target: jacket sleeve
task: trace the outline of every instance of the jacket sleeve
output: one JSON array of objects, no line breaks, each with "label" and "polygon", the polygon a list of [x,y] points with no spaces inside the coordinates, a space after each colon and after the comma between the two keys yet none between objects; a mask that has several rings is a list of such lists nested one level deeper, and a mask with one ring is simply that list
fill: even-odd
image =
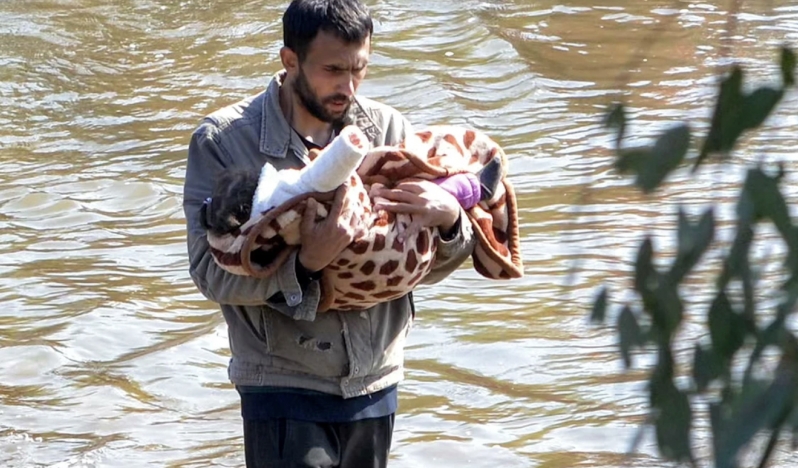
[{"label": "jacket sleeve", "polygon": [[459,217],[448,239],[440,238],[437,242],[437,249],[434,262],[432,268],[426,277],[422,280],[421,284],[433,284],[441,281],[455,271],[472,253],[476,242],[476,238],[473,233],[473,229],[465,211],[461,208]]},{"label": "jacket sleeve", "polygon": [[242,306],[253,306],[268,305],[298,320],[314,320],[320,296],[320,286],[317,281],[303,281],[298,277],[296,253],[292,255],[271,278],[260,279],[229,273],[216,264],[211,253],[204,229],[199,220],[200,209],[205,199],[212,194],[214,182],[220,171],[232,165],[232,159],[219,142],[219,131],[215,124],[207,121],[193,133],[189,146],[184,188],[183,206],[187,227],[187,241],[190,276],[202,294],[215,303]]}]

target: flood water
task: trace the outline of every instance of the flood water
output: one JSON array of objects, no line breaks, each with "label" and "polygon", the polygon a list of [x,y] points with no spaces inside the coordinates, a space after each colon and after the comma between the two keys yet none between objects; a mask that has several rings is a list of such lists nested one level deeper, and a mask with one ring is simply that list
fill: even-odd
[{"label": "flood water", "polygon": [[[360,93],[395,106],[417,125],[443,123],[472,126],[490,134],[506,148],[519,201],[526,277],[507,283],[485,281],[467,264],[442,284],[418,290],[419,317],[410,339],[393,451],[392,467],[664,467],[648,437],[630,461],[623,456],[645,415],[644,362],[630,373],[622,370],[612,329],[593,327],[585,320],[598,285],[627,288],[632,254],[643,233],[657,229],[660,249],[673,242],[669,227],[678,203],[694,214],[711,202],[730,203],[746,163],[785,160],[787,171],[798,171],[794,150],[798,144],[798,101],[791,93],[765,130],[749,137],[731,164],[711,164],[694,176],[681,170],[658,198],[643,198],[612,170],[611,139],[599,122],[607,104],[624,91],[632,113],[631,137],[642,144],[672,123],[687,120],[702,130],[711,112],[718,67],[735,58],[750,68],[749,78],[766,83],[777,78],[776,48],[784,42],[798,45],[798,8],[792,0],[745,0],[728,56],[722,51],[728,1],[616,0],[377,0],[367,1],[377,22],[372,65]],[[181,198],[187,143],[192,130],[206,113],[263,89],[279,65],[283,0],[6,0],[0,3],[0,467],[174,467],[243,466],[239,398],[227,380],[228,342],[222,316],[196,290],[188,275]],[[695,286],[686,291],[694,299],[710,297],[711,290]],[[779,466],[796,465],[798,456],[779,452]],[[793,182],[784,188],[792,202],[798,199]]]}]

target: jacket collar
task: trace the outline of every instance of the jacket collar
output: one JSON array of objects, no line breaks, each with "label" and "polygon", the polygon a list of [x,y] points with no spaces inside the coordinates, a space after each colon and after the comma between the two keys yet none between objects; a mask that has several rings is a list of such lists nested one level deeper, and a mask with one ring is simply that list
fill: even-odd
[{"label": "jacket collar", "polygon": [[[294,136],[280,106],[280,89],[286,74],[284,70],[274,75],[266,90],[262,106],[261,127],[259,147],[261,152],[271,157],[280,158],[285,158],[289,151],[290,145]],[[360,102],[356,99],[350,107],[348,114],[344,120],[344,125],[357,125],[369,139],[373,141],[377,137],[378,129],[376,124],[364,109]]]}]

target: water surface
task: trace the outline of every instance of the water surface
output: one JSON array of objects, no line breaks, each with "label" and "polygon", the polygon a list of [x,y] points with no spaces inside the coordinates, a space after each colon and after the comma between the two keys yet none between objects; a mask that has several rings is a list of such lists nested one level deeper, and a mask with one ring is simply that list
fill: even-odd
[{"label": "water surface", "polygon": [[[622,371],[612,330],[587,325],[586,312],[598,285],[627,288],[631,254],[644,233],[657,230],[658,248],[673,246],[669,225],[678,203],[694,214],[712,201],[726,207],[736,194],[736,181],[748,162],[784,160],[792,171],[798,130],[795,95],[790,95],[764,131],[749,138],[732,164],[712,164],[693,178],[681,171],[658,199],[643,198],[612,170],[611,139],[599,123],[607,103],[622,94],[630,105],[632,142],[644,143],[671,124],[686,119],[698,130],[705,128],[719,68],[735,58],[749,67],[751,80],[774,81],[776,46],[798,40],[798,8],[789,0],[744,1],[729,55],[723,52],[727,2],[586,0],[571,1],[369,0],[377,25],[372,63],[361,93],[395,106],[418,125],[443,123],[472,126],[491,134],[507,151],[520,206],[526,278],[505,284],[485,281],[466,265],[442,284],[418,291],[420,311],[410,340],[393,453],[395,467],[567,467],[668,466],[657,459],[649,438],[629,463],[623,456],[645,414],[644,373]],[[186,148],[191,131],[206,113],[263,89],[279,66],[280,16],[287,2],[270,1],[166,0],[11,0],[0,3],[0,424],[0,465],[12,467],[175,467],[241,466],[243,449],[237,395],[227,381],[228,340],[221,314],[196,291],[188,276],[181,198]],[[698,282],[685,291],[697,301],[712,293]],[[781,453],[781,466],[798,463],[796,456]],[[786,192],[795,199],[795,184],[786,184]]]}]

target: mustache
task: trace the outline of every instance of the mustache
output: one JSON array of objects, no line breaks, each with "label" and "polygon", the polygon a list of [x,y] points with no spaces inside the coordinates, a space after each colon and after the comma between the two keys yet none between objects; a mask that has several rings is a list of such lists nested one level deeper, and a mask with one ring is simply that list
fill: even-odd
[{"label": "mustache", "polygon": [[353,100],[353,98],[349,96],[347,96],[343,94],[334,94],[336,95],[329,96],[325,98],[324,98],[323,102],[324,104],[331,103],[335,101],[344,101],[351,104]]}]

